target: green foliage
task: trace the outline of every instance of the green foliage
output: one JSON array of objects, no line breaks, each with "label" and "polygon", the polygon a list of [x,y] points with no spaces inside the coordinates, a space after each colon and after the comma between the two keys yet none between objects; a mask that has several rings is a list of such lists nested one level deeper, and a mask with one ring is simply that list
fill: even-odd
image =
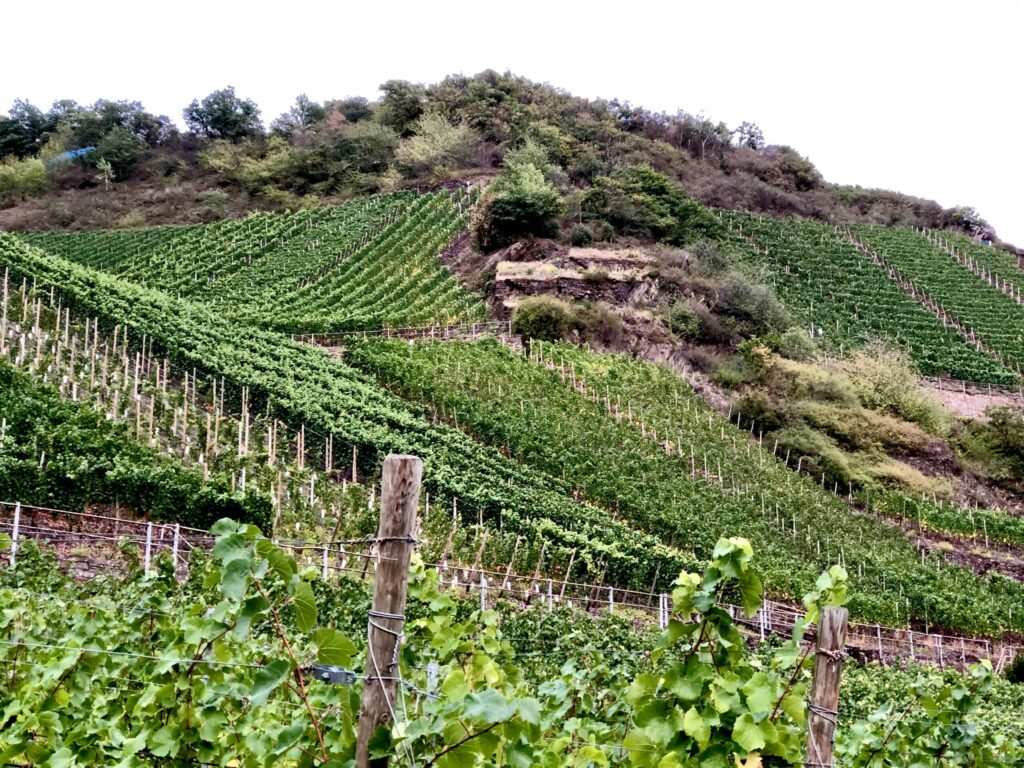
[{"label": "green foliage", "polygon": [[[825,349],[844,353],[874,339],[882,339],[906,349],[918,371],[927,375],[951,375],[965,380],[1015,384],[1017,378],[1013,372],[970,344],[955,329],[947,327],[830,226],[799,219],[778,219],[747,214],[727,213],[735,234],[731,241],[745,263],[771,281],[780,300]],[[965,271],[968,279],[978,281]],[[917,238],[927,247],[924,238]]]},{"label": "green foliage", "polygon": [[573,329],[575,323],[573,311],[565,302],[550,296],[537,296],[524,299],[517,305],[513,314],[512,325],[513,332],[519,334],[525,339],[538,339],[548,341],[564,340]]},{"label": "green foliage", "polygon": [[424,111],[425,91],[422,85],[400,80],[389,80],[379,87],[383,95],[377,107],[375,115],[377,121],[401,136],[409,136],[414,130],[414,124]]},{"label": "green foliage", "polygon": [[700,331],[701,324],[699,315],[688,302],[678,301],[665,310],[666,321],[671,332],[679,338],[685,340],[693,340],[697,338]]},{"label": "green foliage", "polygon": [[425,174],[441,175],[469,164],[473,153],[474,136],[472,130],[465,126],[453,124],[442,115],[434,112],[428,112],[417,119],[412,128],[413,135],[403,140],[395,153],[395,162],[399,170],[406,176],[417,176]]},{"label": "green foliage", "polygon": [[145,153],[145,146],[141,139],[124,127],[115,127],[99,141],[94,152],[89,155],[90,161],[96,161],[98,167],[100,162],[104,161],[109,164],[115,179],[125,179],[132,174],[142,159]]},{"label": "green foliage", "polygon": [[237,97],[233,86],[228,87],[211,93],[201,100],[193,100],[183,113],[186,124],[194,133],[214,139],[221,139],[236,143],[259,135],[263,132],[259,119],[260,111],[254,101]]},{"label": "green foliage", "polygon": [[34,158],[19,159],[12,157],[5,157],[0,164],[0,202],[9,202],[34,196],[44,191],[48,183],[45,166],[42,160]]},{"label": "green foliage", "polygon": [[905,353],[883,343],[873,342],[853,354],[840,367],[849,377],[862,403],[869,408],[897,415],[933,433],[945,434],[949,429],[948,417],[939,402],[921,386]]},{"label": "green foliage", "polygon": [[[208,226],[168,227],[129,232],[109,231],[69,234],[36,233],[25,237],[34,244],[94,267],[215,306],[223,314],[251,324],[294,334],[474,321],[484,316],[480,298],[466,291],[440,261],[437,253],[465,226],[468,215],[460,210],[471,202],[471,198],[443,193],[425,195],[403,192],[333,207],[223,221]],[[233,163],[243,148],[220,141],[209,150],[225,163]],[[207,205],[221,204],[214,191]],[[270,140],[289,152],[282,138]]]},{"label": "green foliage", "polygon": [[551,237],[558,233],[557,221],[565,212],[565,204],[557,189],[545,179],[542,169],[531,162],[516,162],[509,166],[492,182],[480,203],[474,218],[474,231],[478,246],[485,251],[492,251],[528,237]]},{"label": "green foliage", "polygon": [[720,234],[721,226],[708,210],[688,197],[669,178],[646,165],[628,167],[597,179],[593,187],[583,194],[581,210],[585,218],[608,221],[621,235],[663,240],[678,246],[704,238],[715,237]]},{"label": "green foliage", "polygon": [[206,484],[199,472],[184,469],[169,458],[132,444],[125,427],[113,424],[83,404],[61,401],[57,393],[38,385],[0,361],[0,413],[6,422],[5,437],[0,442],[0,499],[54,508],[80,510],[88,505],[119,502],[138,513],[203,529],[222,517],[230,516],[269,531],[272,511],[269,498],[253,493],[233,494],[222,479]]},{"label": "green foliage", "polygon": [[[833,482],[859,481],[861,471],[829,437],[807,427],[779,436],[793,441],[787,469],[785,446],[768,437],[760,448],[750,444],[750,420],[745,418],[740,429],[713,411],[691,386],[670,370],[619,355],[600,355],[565,345],[533,342],[530,359],[516,355],[493,342],[410,344],[405,341],[368,341],[353,345],[348,358],[410,398],[515,459],[562,482],[577,497],[614,511],[616,518],[668,545],[683,548],[701,563],[710,559],[719,536],[730,531],[759,542],[759,569],[771,593],[799,598],[839,551],[856,572],[851,578],[851,613],[862,618],[900,626],[910,614],[949,627],[1020,626],[1024,588],[1011,581],[982,577],[934,557],[923,562],[915,546],[885,521],[849,514],[849,505],[832,493]],[[803,455],[816,456],[813,476],[792,471]],[[824,470],[828,487],[820,486]]]},{"label": "green foliage", "polygon": [[783,333],[779,345],[779,353],[787,358],[798,361],[806,361],[814,358],[817,351],[816,344],[802,328],[790,328]]},{"label": "green foliage", "polygon": [[0,233],[0,263],[9,265],[14,275],[32,275],[41,291],[58,284],[65,302],[74,301],[78,311],[102,317],[106,323],[130,326],[158,346],[171,349],[181,366],[196,366],[208,376],[224,377],[257,393],[271,393],[276,409],[324,433],[333,433],[338,442],[356,446],[364,462],[393,451],[419,454],[432,469],[424,478],[430,493],[458,499],[458,508],[467,519],[482,520],[488,525],[549,542],[548,555],[566,556],[577,548],[576,575],[592,574],[601,560],[606,573],[631,585],[650,585],[656,573],[668,574],[687,562],[682,553],[615,521],[607,511],[573,500],[552,477],[505,457],[456,430],[432,423],[424,410],[386,392],[368,376],[306,344],[289,341],[277,333],[260,330],[255,324],[240,325],[212,309],[85,268],[25,245],[20,239]]},{"label": "green foliage", "polygon": [[583,224],[577,224],[573,229],[570,236],[570,242],[573,247],[585,247],[591,245],[594,239],[593,234],[589,227]]}]

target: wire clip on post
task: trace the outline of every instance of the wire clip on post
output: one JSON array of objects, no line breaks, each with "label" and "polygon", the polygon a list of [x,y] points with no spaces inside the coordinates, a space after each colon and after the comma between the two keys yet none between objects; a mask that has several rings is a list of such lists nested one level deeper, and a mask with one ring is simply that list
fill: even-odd
[{"label": "wire clip on post", "polygon": [[358,675],[353,671],[340,666],[332,665],[315,665],[308,668],[315,679],[329,685],[343,685],[347,686],[355,684]]}]

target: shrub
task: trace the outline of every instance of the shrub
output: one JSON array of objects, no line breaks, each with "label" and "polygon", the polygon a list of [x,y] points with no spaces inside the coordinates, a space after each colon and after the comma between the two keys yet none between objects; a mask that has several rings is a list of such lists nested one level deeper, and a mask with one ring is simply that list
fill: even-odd
[{"label": "shrub", "polygon": [[226,217],[230,200],[228,193],[222,190],[210,190],[203,192],[200,196],[200,218],[204,221],[208,222],[218,220]]},{"label": "shrub", "polygon": [[584,340],[601,344],[607,347],[612,346],[620,342],[625,334],[620,317],[605,304],[598,304],[579,308],[576,313],[575,324]]},{"label": "shrub", "polygon": [[807,361],[815,357],[817,350],[815,343],[803,329],[797,327],[793,327],[784,332],[780,339],[778,351],[781,355],[792,360],[801,361]]},{"label": "shrub", "polygon": [[571,308],[564,301],[548,296],[538,296],[523,299],[513,312],[512,327],[513,332],[521,335],[526,339],[536,339],[546,341],[555,341],[565,339],[575,326],[575,319]]},{"label": "shrub", "polygon": [[597,267],[591,267],[583,272],[583,277],[586,282],[597,283],[606,281],[609,277],[609,274],[607,270]]},{"label": "shrub", "polygon": [[439,174],[469,165],[476,137],[473,131],[466,126],[454,124],[438,113],[428,112],[417,119],[413,125],[414,134],[402,140],[395,154],[395,162],[400,171],[407,176],[415,176],[430,173]]},{"label": "shrub", "polygon": [[947,434],[949,429],[949,419],[939,402],[919,385],[917,376],[910,363],[907,354],[901,350],[877,342],[868,345],[851,356],[842,366],[849,376],[861,400],[866,407],[881,411],[889,411],[919,425],[928,431],[938,434]]},{"label": "shrub", "polygon": [[594,236],[590,228],[583,224],[577,224],[572,231],[570,238],[571,245],[575,247],[585,247],[591,245],[594,239]]},{"label": "shrub", "polygon": [[100,140],[94,152],[90,153],[89,159],[93,164],[105,159],[110,165],[116,179],[121,180],[129,177],[144,157],[146,150],[145,144],[137,136],[127,129],[122,127],[115,127]]},{"label": "shrub", "polygon": [[692,340],[698,337],[701,327],[701,320],[697,313],[688,302],[677,302],[667,309],[663,315],[670,330],[676,337],[686,340]]},{"label": "shrub", "polygon": [[117,226],[121,228],[136,228],[145,226],[146,222],[145,215],[137,209],[133,209],[118,220]]},{"label": "shrub", "polygon": [[558,233],[557,219],[565,213],[565,203],[558,191],[544,176],[541,170],[532,164],[520,163],[508,167],[490,186],[475,216],[474,229],[477,244],[483,251],[493,251],[527,237],[552,237]]},{"label": "shrub", "polygon": [[606,221],[623,235],[662,240],[676,245],[680,245],[721,234],[721,225],[708,210],[687,196],[674,182],[648,165],[642,164],[621,169],[608,176],[599,177],[582,198],[581,209],[585,217]]}]

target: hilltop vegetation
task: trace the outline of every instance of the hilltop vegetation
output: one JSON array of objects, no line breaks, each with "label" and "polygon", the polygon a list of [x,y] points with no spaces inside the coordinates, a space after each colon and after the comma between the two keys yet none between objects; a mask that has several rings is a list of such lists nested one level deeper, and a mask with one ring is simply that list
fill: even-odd
[{"label": "hilltop vegetation", "polygon": [[[512,74],[486,71],[472,77],[454,75],[429,86],[396,80],[383,83],[378,100],[351,97],[318,103],[299,95],[292,109],[263,126],[258,105],[227,88],[191,102],[182,112],[189,132],[182,133],[168,117],[151,115],[140,102],[101,100],[88,107],[61,100],[46,111],[27,102],[16,102],[0,125],[0,199],[15,207],[0,218],[5,227],[46,229],[193,222],[253,208],[285,209],[406,186],[428,185],[493,173],[507,155],[530,140],[547,154],[551,169],[549,180],[563,202],[566,228],[583,220],[597,240],[631,233],[619,218],[633,204],[615,172],[631,166],[646,165],[668,177],[699,202],[723,208],[810,216],[832,222],[898,224],[979,232],[989,227],[971,208],[944,209],[934,202],[888,192],[830,185],[796,149],[768,144],[754,122],[731,127],[706,115],[681,111],[675,114],[655,113],[619,100],[586,100]],[[612,197],[627,208],[593,213],[595,195]],[[93,150],[74,158],[63,153],[94,146]],[[82,195],[83,187],[114,187]]]}]

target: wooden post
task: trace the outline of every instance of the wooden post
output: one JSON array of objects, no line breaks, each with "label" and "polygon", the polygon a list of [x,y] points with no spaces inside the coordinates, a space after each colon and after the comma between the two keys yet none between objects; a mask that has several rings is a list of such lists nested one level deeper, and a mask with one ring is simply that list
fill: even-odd
[{"label": "wooden post", "polygon": [[368,626],[368,652],[365,666],[366,680],[362,695],[356,750],[356,768],[385,768],[388,758],[369,759],[369,747],[371,738],[379,727],[390,727],[394,714],[398,677],[397,661],[405,609],[409,565],[413,542],[412,538],[420,492],[422,461],[419,457],[404,455],[389,455],[383,463],[381,509],[378,542],[380,560],[376,573],[374,598]]},{"label": "wooden post", "polygon": [[828,606],[822,608],[818,627],[817,648],[813,674],[813,681],[808,708],[808,736],[805,766],[818,768],[833,768],[833,743],[836,725],[843,652],[848,628],[848,611],[842,607]]}]

